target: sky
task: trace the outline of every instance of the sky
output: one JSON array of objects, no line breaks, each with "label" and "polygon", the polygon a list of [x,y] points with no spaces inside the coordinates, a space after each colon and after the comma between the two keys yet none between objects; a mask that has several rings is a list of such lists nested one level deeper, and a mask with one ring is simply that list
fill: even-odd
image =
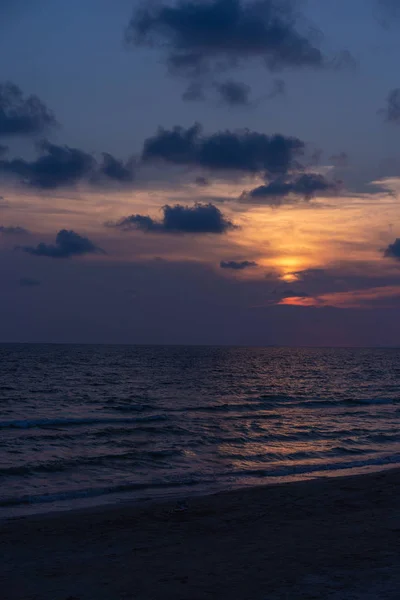
[{"label": "sky", "polygon": [[0,342],[353,346],[398,346],[400,342],[400,231],[398,197],[400,190],[400,78],[398,72],[400,8],[395,0],[87,0],[0,0]]}]

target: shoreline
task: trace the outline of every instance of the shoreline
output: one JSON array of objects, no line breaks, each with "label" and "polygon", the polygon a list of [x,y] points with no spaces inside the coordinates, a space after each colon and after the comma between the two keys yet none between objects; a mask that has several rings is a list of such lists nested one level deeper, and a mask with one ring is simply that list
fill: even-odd
[{"label": "shoreline", "polygon": [[398,598],[400,594],[400,468],[361,473],[229,490],[203,496],[188,496],[184,505],[174,500],[137,504],[125,503],[12,518],[0,522],[0,546],[3,559],[0,569],[0,584],[6,600],[25,600],[32,598],[43,600],[112,600],[122,598],[141,600],[200,600],[210,597],[234,600],[270,600],[291,598]]},{"label": "shoreline", "polygon": [[[145,495],[139,495],[135,492],[112,492],[105,494],[93,495],[89,494],[70,498],[62,498],[62,493],[58,499],[44,500],[40,502],[30,502],[0,506],[0,525],[4,522],[15,519],[43,517],[54,515],[62,515],[73,513],[115,510],[121,508],[128,508],[132,509],[189,500],[193,498],[208,497],[228,493],[233,493],[260,488],[280,486],[290,484],[320,481],[327,479],[338,479],[376,474],[388,471],[400,471],[398,463],[386,463],[378,466],[369,464],[358,467],[344,468],[336,470],[326,470],[274,477],[266,477],[267,481],[258,483],[253,480],[246,483],[240,482],[232,483],[230,487],[220,486],[215,482],[196,490],[196,486],[171,487],[167,494],[150,488],[145,488]],[[153,498],[149,498],[150,492],[154,492]]]}]

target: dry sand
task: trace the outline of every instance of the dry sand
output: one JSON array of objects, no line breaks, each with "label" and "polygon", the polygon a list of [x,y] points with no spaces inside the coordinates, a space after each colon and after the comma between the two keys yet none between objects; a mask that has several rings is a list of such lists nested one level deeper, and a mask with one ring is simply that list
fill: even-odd
[{"label": "dry sand", "polygon": [[134,506],[113,507],[8,520],[0,524],[0,600],[192,600],[215,599],[227,600],[358,599],[400,599],[400,470],[393,470],[374,474],[247,489],[188,500],[186,510],[178,511],[176,503],[167,503],[138,508]]}]

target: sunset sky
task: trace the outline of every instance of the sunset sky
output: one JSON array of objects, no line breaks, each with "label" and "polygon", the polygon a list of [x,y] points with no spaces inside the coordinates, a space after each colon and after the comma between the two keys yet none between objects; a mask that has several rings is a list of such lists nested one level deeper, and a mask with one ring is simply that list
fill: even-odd
[{"label": "sunset sky", "polygon": [[0,0],[0,303],[1,309],[0,342],[28,342],[379,346],[400,345],[400,227],[398,197],[400,190],[400,77],[398,66],[400,47],[400,7],[396,0],[150,0]]}]

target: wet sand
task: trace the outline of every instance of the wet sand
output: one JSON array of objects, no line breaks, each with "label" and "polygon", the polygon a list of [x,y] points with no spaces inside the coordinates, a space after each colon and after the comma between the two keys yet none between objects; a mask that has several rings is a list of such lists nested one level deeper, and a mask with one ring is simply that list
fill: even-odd
[{"label": "wet sand", "polygon": [[400,599],[400,469],[366,475],[309,481],[239,490],[198,498],[189,498],[185,507],[173,502],[141,506],[118,506],[12,519],[0,523],[0,596],[2,600],[192,600],[215,599],[227,600],[360,599]]}]

